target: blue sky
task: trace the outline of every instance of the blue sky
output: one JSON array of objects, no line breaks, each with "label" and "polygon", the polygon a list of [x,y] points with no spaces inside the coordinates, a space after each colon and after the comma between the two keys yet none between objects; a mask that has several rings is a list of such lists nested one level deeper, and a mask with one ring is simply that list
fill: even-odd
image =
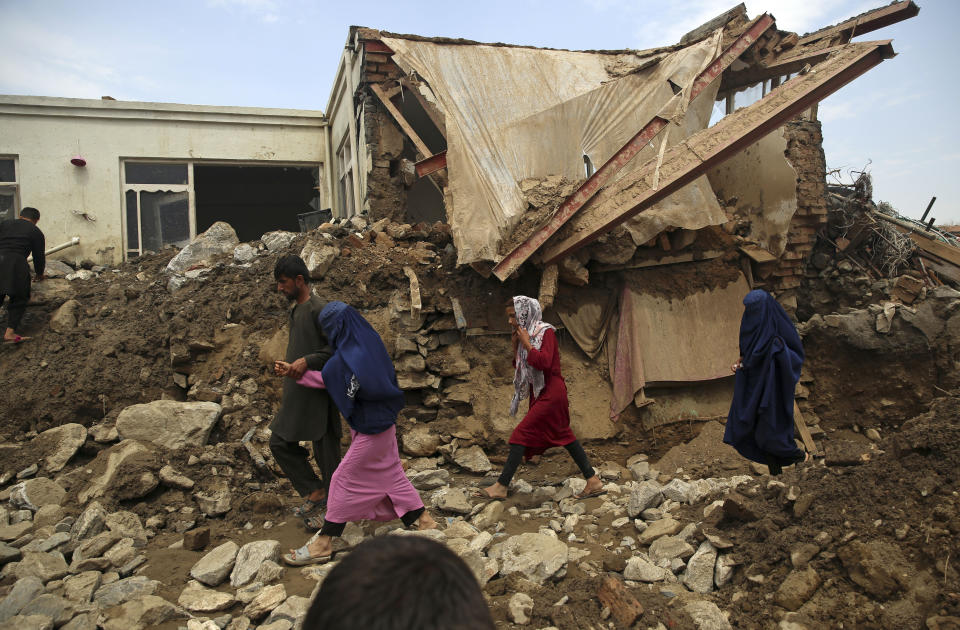
[{"label": "blue sky", "polygon": [[[0,37],[5,52],[0,57],[0,93],[96,98],[106,94],[122,100],[324,109],[349,25],[356,24],[397,32],[573,49],[647,48],[673,43],[685,32],[736,4],[736,0],[527,0],[467,2],[376,1],[312,2],[305,0],[187,0],[108,2],[101,0],[0,0]],[[953,46],[960,5],[956,0],[923,0],[919,16],[868,35],[861,39],[893,39],[897,57],[886,61],[820,104],[828,166],[844,173],[867,167],[874,177],[875,199],[891,201],[904,215],[919,217],[931,196],[939,197],[932,213],[939,223],[960,223],[960,147],[960,124],[956,116],[958,92]],[[768,10],[777,18],[778,27],[802,34],[885,4],[887,0],[746,0],[751,17]]]}]

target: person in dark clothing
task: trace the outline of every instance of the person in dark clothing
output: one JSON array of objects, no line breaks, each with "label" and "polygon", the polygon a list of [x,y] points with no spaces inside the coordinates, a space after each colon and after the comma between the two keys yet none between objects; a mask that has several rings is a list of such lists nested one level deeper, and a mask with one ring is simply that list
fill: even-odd
[{"label": "person in dark clothing", "polygon": [[30,339],[17,334],[30,296],[31,282],[27,257],[32,254],[36,280],[40,281],[44,279],[45,258],[45,237],[37,225],[41,214],[36,208],[26,207],[20,213],[19,218],[7,220],[0,223],[0,306],[9,296],[8,313],[8,322],[2,341],[8,344],[18,343]]},{"label": "person in dark clothing", "polygon": [[729,412],[723,441],[731,445],[746,459],[768,465],[771,475],[781,474],[782,467],[808,460],[810,455],[798,448],[794,436],[794,390],[799,379],[804,358],[804,352],[800,338],[792,321],[773,296],[762,290],[752,290],[743,300],[745,308],[740,327],[740,361],[732,366],[736,375],[733,401]]},{"label": "person in dark clothing", "polygon": [[443,544],[418,536],[380,536],[361,543],[333,568],[323,582],[303,620],[302,629],[310,630],[493,630],[495,625],[479,584],[465,562]]},{"label": "person in dark clothing", "polygon": [[[332,355],[332,349],[318,322],[319,315],[326,303],[310,293],[309,272],[303,260],[294,254],[279,258],[274,271],[278,291],[285,295],[294,305],[290,313],[289,338],[284,361],[275,363],[274,370],[280,376],[289,375],[293,378],[283,378],[281,407],[270,426],[272,433],[269,443],[274,458],[305,502],[293,511],[296,516],[305,517],[325,506],[330,480],[340,461],[340,440],[342,433],[339,412],[327,391],[300,385],[295,382],[307,369],[320,370]],[[322,476],[317,476],[310,464],[307,451],[299,445],[300,441],[312,441],[313,455]]]}]

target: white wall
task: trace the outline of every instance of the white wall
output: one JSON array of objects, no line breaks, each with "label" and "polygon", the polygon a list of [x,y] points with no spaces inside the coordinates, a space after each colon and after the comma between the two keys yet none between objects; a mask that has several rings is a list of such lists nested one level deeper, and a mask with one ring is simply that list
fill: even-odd
[{"label": "white wall", "polygon": [[[21,207],[34,206],[42,213],[39,225],[45,234],[48,247],[80,235],[81,245],[53,255],[71,260],[85,258],[104,263],[120,261],[123,255],[123,230],[121,176],[121,160],[131,158],[207,161],[242,161],[246,163],[322,165],[326,158],[327,136],[326,118],[318,111],[202,106],[38,97],[0,96],[0,157],[16,156]],[[87,167],[80,168],[70,164],[70,158],[79,153],[86,159]],[[96,217],[93,223],[74,213],[75,209]]]}]

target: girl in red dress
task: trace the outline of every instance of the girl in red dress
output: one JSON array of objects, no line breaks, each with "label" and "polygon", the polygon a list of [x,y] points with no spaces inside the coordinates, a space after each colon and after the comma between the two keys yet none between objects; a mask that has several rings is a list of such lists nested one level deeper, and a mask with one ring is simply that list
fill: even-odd
[{"label": "girl in red dress", "polygon": [[478,491],[479,496],[498,499],[506,498],[508,486],[522,459],[537,456],[550,447],[563,446],[573,458],[587,482],[585,488],[576,498],[586,498],[602,494],[602,483],[592,467],[583,448],[571,430],[566,386],[561,373],[559,350],[553,326],[543,322],[540,304],[536,299],[524,296],[513,297],[513,305],[506,309],[512,329],[515,373],[514,378],[515,393],[511,405],[511,414],[515,415],[522,399],[530,397],[529,411],[511,434],[509,456],[497,483]]}]

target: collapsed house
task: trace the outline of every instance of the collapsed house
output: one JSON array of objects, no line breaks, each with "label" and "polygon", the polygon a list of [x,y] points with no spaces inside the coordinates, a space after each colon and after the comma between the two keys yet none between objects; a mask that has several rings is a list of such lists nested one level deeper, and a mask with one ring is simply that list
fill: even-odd
[{"label": "collapsed house", "polygon": [[[328,110],[336,165],[359,164],[359,172],[343,170],[333,174],[343,198],[351,196],[371,220],[448,222],[458,263],[503,281],[516,276],[539,277],[539,297],[588,356],[606,363],[613,386],[609,416],[638,412],[647,426],[683,418],[707,418],[725,414],[730,392],[729,364],[736,358],[740,301],[749,288],[768,288],[792,312],[808,257],[827,222],[826,170],[816,106],[819,101],[894,54],[889,41],[855,42],[851,40],[917,14],[918,6],[905,0],[803,36],[777,29],[770,14],[750,20],[742,4],[685,35],[678,44],[644,51],[568,51],[397,34],[360,27],[352,27]],[[502,329],[485,308],[463,305],[466,335]]]}]

